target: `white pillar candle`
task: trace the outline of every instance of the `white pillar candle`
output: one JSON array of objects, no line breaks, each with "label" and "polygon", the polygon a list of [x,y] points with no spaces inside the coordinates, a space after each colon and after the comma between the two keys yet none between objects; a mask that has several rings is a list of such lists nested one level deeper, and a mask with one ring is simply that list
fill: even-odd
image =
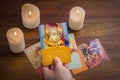
[{"label": "white pillar candle", "polygon": [[8,41],[11,51],[15,53],[19,53],[23,51],[25,48],[24,34],[23,33],[21,29],[17,28],[12,28],[8,30],[6,34]]},{"label": "white pillar candle", "polygon": [[75,30],[80,30],[83,26],[85,15],[85,10],[83,8],[79,7],[74,7],[70,10],[69,17],[68,24],[70,28],[70,29]]},{"label": "white pillar candle", "polygon": [[40,11],[38,7],[32,4],[26,3],[28,4],[24,4],[22,7],[22,14],[21,12],[22,18],[22,22],[25,27],[29,29],[32,29],[38,27],[38,26],[40,23]]}]

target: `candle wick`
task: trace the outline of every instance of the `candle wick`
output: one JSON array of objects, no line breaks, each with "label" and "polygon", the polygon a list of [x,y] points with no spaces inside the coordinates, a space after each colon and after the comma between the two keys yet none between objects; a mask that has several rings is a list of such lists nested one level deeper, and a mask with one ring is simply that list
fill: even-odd
[{"label": "candle wick", "polygon": [[78,9],[76,13],[79,14],[80,12]]},{"label": "candle wick", "polygon": [[[13,37],[9,36],[8,35],[9,39],[12,39],[10,40],[15,41]],[[16,38],[17,36],[17,32],[15,32],[13,33]]]},{"label": "candle wick", "polygon": [[14,32],[14,36],[17,36],[17,32]]},{"label": "candle wick", "polygon": [[30,18],[32,13],[31,12],[30,10],[29,12],[29,18]]}]

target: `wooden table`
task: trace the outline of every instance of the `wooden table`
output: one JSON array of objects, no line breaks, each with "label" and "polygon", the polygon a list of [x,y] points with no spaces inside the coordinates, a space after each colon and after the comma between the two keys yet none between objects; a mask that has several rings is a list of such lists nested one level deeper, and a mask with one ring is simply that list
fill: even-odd
[{"label": "wooden table", "polygon": [[0,3],[0,80],[39,80],[32,66],[23,52],[20,54],[16,55],[14,54],[10,51],[6,36],[6,31],[11,28],[16,27],[18,27],[22,29],[24,33],[25,37],[26,48],[33,44],[39,41],[39,36],[38,29],[29,30],[25,28],[22,24],[21,17],[21,6],[25,3],[29,2],[34,4],[39,7],[41,16],[40,19],[41,24],[50,23],[54,23],[59,22],[68,21],[69,13],[70,9],[75,6],[80,6],[84,8],[86,12],[86,16],[84,26],[80,31],[73,31],[71,30],[69,31],[75,33],[75,37],[76,39],[77,45],[81,44],[83,42],[88,42],[93,39],[98,38],[100,39],[106,51],[109,56],[111,61],[102,65],[78,74],[72,76],[77,80],[120,80],[120,0],[22,0],[1,0]]}]

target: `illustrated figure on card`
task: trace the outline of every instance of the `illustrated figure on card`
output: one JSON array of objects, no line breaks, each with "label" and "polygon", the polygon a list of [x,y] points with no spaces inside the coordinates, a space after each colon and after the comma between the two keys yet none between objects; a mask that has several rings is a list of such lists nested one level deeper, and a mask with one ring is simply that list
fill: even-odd
[{"label": "illustrated figure on card", "polygon": [[70,46],[69,44],[71,51],[72,54],[76,52],[77,52],[78,49],[77,48],[75,40],[73,40],[71,35],[73,34],[70,34],[69,40]]},{"label": "illustrated figure on card", "polygon": [[45,34],[45,38],[44,39],[46,43],[45,43],[47,47],[57,47],[63,45],[64,45],[64,37],[61,25],[56,23],[54,24],[46,24],[45,27],[45,32],[44,30]]},{"label": "illustrated figure on card", "polygon": [[42,63],[44,66],[51,65],[53,64],[53,60],[55,57],[59,57],[62,62],[63,63],[67,63],[71,61],[70,52],[69,44],[68,35],[67,23],[65,22],[61,22],[63,23],[54,23],[39,25],[40,41],[41,49],[42,59]]},{"label": "illustrated figure on card", "polygon": [[41,80],[43,80],[42,67],[41,57],[40,48],[41,50],[40,46],[40,42],[38,42],[33,45],[25,49],[24,51],[27,57],[31,63],[36,72],[40,79]]},{"label": "illustrated figure on card", "polygon": [[89,69],[90,68],[94,67],[102,63],[106,60],[106,61],[110,61],[109,60],[108,56],[107,56],[105,51],[102,46],[99,40],[98,39],[94,39],[96,40],[93,40],[88,43],[84,43],[79,46],[78,46],[81,50],[83,54],[85,61]]}]

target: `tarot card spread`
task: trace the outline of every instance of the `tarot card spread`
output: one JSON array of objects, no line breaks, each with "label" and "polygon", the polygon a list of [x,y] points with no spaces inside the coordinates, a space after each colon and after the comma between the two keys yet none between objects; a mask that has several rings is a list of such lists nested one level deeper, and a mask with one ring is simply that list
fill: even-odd
[{"label": "tarot card spread", "polygon": [[[69,44],[70,42],[69,46],[71,51],[71,61],[72,62],[68,63],[68,69],[70,69],[73,74],[76,74],[84,71],[88,69],[89,68],[95,67],[96,66],[100,64],[105,62],[106,61],[110,61],[108,56],[107,55],[100,42],[99,39],[96,39],[87,44],[88,43],[84,43],[77,47],[76,44],[75,37],[74,39],[74,34],[69,34]],[[41,50],[40,46],[40,42],[37,42],[37,43],[29,47],[24,50],[25,53],[32,65],[40,79],[41,80],[43,80],[42,67],[42,61],[41,54],[40,50]]]},{"label": "tarot card spread", "polygon": [[92,68],[96,66],[105,62],[106,61],[110,61],[110,60],[105,51],[102,45],[99,40],[100,39],[96,39],[91,41],[89,42],[91,43],[86,44],[88,43],[84,43],[79,46],[78,46],[81,51],[82,51],[83,55],[85,61],[87,66],[89,67],[87,68]]}]

